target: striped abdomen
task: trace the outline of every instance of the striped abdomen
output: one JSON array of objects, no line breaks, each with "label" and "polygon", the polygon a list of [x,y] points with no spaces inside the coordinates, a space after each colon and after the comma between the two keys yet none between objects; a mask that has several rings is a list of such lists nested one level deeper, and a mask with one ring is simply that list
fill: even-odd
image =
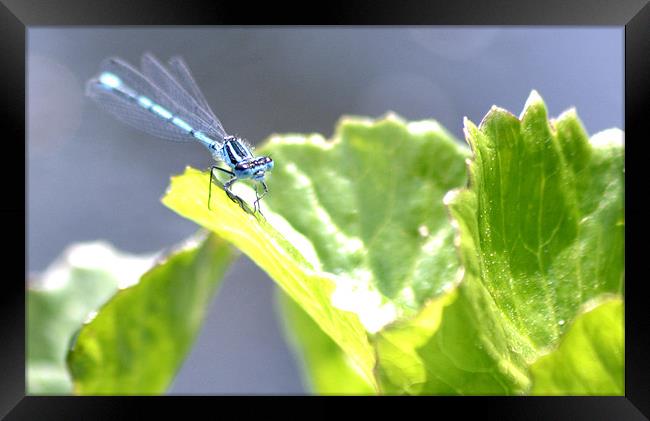
[{"label": "striped abdomen", "polygon": [[119,95],[126,100],[137,105],[144,110],[151,112],[154,116],[167,123],[174,126],[199,142],[214,152],[216,149],[216,141],[193,127],[181,117],[173,113],[146,96],[140,94],[130,87],[123,83],[122,79],[113,73],[109,72],[104,72],[98,78],[97,83],[104,89]]}]

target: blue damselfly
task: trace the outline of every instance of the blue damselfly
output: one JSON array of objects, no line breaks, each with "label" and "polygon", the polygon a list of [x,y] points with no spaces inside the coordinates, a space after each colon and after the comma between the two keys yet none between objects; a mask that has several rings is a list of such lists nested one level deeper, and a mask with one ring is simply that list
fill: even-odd
[{"label": "blue damselfly", "polygon": [[264,176],[273,168],[273,160],[267,156],[254,157],[250,146],[241,138],[227,134],[221,123],[211,109],[182,58],[174,57],[169,60],[167,68],[150,53],[145,53],[141,60],[141,70],[138,70],[119,58],[108,58],[102,62],[99,75],[87,82],[86,94],[92,98],[102,107],[114,115],[120,120],[136,128],[160,138],[178,142],[188,142],[197,141],[208,149],[215,160],[225,163],[229,168],[225,168],[215,165],[211,166],[208,199],[209,209],[214,170],[219,170],[232,177],[222,185],[229,198],[246,210],[243,200],[232,192],[231,187],[236,180],[250,179],[259,183],[263,188],[262,195],[258,191],[258,183],[255,184],[256,201],[254,201],[253,212],[260,209],[259,202],[268,191]]}]

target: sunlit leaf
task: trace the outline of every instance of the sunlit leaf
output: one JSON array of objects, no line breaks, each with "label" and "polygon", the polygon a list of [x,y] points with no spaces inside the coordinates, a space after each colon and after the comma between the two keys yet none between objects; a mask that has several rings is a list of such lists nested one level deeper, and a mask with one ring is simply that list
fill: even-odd
[{"label": "sunlit leaf", "polygon": [[264,200],[263,212],[267,220],[246,214],[221,191],[214,193],[210,211],[207,205],[208,173],[190,169],[173,180],[163,203],[180,214],[213,231],[242,250],[274,279],[278,284],[345,353],[362,372],[366,381],[375,385],[375,352],[368,338],[368,333],[375,333],[388,323],[415,315],[425,302],[443,293],[458,276],[458,259],[452,245],[454,232],[441,199],[448,190],[462,186],[466,179],[464,161],[469,153],[434,121],[406,123],[393,114],[376,121],[358,118],[345,118],[339,125],[332,141],[327,141],[318,135],[274,135],[259,154],[269,153],[277,164],[268,181],[270,192]]},{"label": "sunlit leaf", "polygon": [[283,292],[276,290],[276,301],[281,314],[285,333],[295,351],[298,361],[300,361],[305,384],[307,389],[314,393],[324,395],[366,395],[374,393],[373,387],[366,381],[351,360],[331,338],[323,332],[304,310]]}]

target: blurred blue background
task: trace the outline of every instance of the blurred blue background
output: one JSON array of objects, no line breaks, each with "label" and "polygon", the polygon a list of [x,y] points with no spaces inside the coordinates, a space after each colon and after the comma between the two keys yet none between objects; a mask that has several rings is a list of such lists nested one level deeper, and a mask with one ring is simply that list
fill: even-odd
[{"label": "blurred blue background", "polygon": [[[435,118],[462,141],[462,120],[465,115],[477,124],[494,103],[518,115],[532,89],[537,89],[546,102],[552,118],[574,105],[590,135],[613,126],[624,129],[623,74],[624,34],[623,27],[466,28],[462,27],[364,28],[338,27],[172,28],[32,28],[28,30],[27,252],[29,273],[41,272],[69,243],[105,239],[124,251],[140,254],[168,247],[195,233],[197,227],[160,204],[170,176],[182,172],[186,165],[207,169],[212,159],[201,146],[161,141],[118,122],[82,95],[86,79],[96,74],[100,60],[115,54],[137,65],[143,51],[151,51],[164,61],[173,55],[183,55],[209,102],[227,130],[258,144],[272,133],[318,132],[329,138],[340,115],[351,114],[377,117],[391,109],[408,120]],[[283,339],[273,306],[273,282],[244,256],[231,269],[211,307],[205,326],[169,392],[175,394],[306,394],[297,363]]]}]

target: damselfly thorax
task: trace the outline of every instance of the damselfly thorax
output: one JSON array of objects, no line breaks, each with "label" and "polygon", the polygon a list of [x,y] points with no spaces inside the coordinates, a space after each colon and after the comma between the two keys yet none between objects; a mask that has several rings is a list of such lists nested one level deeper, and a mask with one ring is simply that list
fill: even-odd
[{"label": "damselfly thorax", "polygon": [[269,156],[254,157],[250,148],[241,139],[234,136],[230,136],[225,139],[220,151],[221,155],[220,159],[230,167],[238,178],[243,179],[250,178],[256,180],[263,180],[266,172],[273,168],[273,161]]}]

